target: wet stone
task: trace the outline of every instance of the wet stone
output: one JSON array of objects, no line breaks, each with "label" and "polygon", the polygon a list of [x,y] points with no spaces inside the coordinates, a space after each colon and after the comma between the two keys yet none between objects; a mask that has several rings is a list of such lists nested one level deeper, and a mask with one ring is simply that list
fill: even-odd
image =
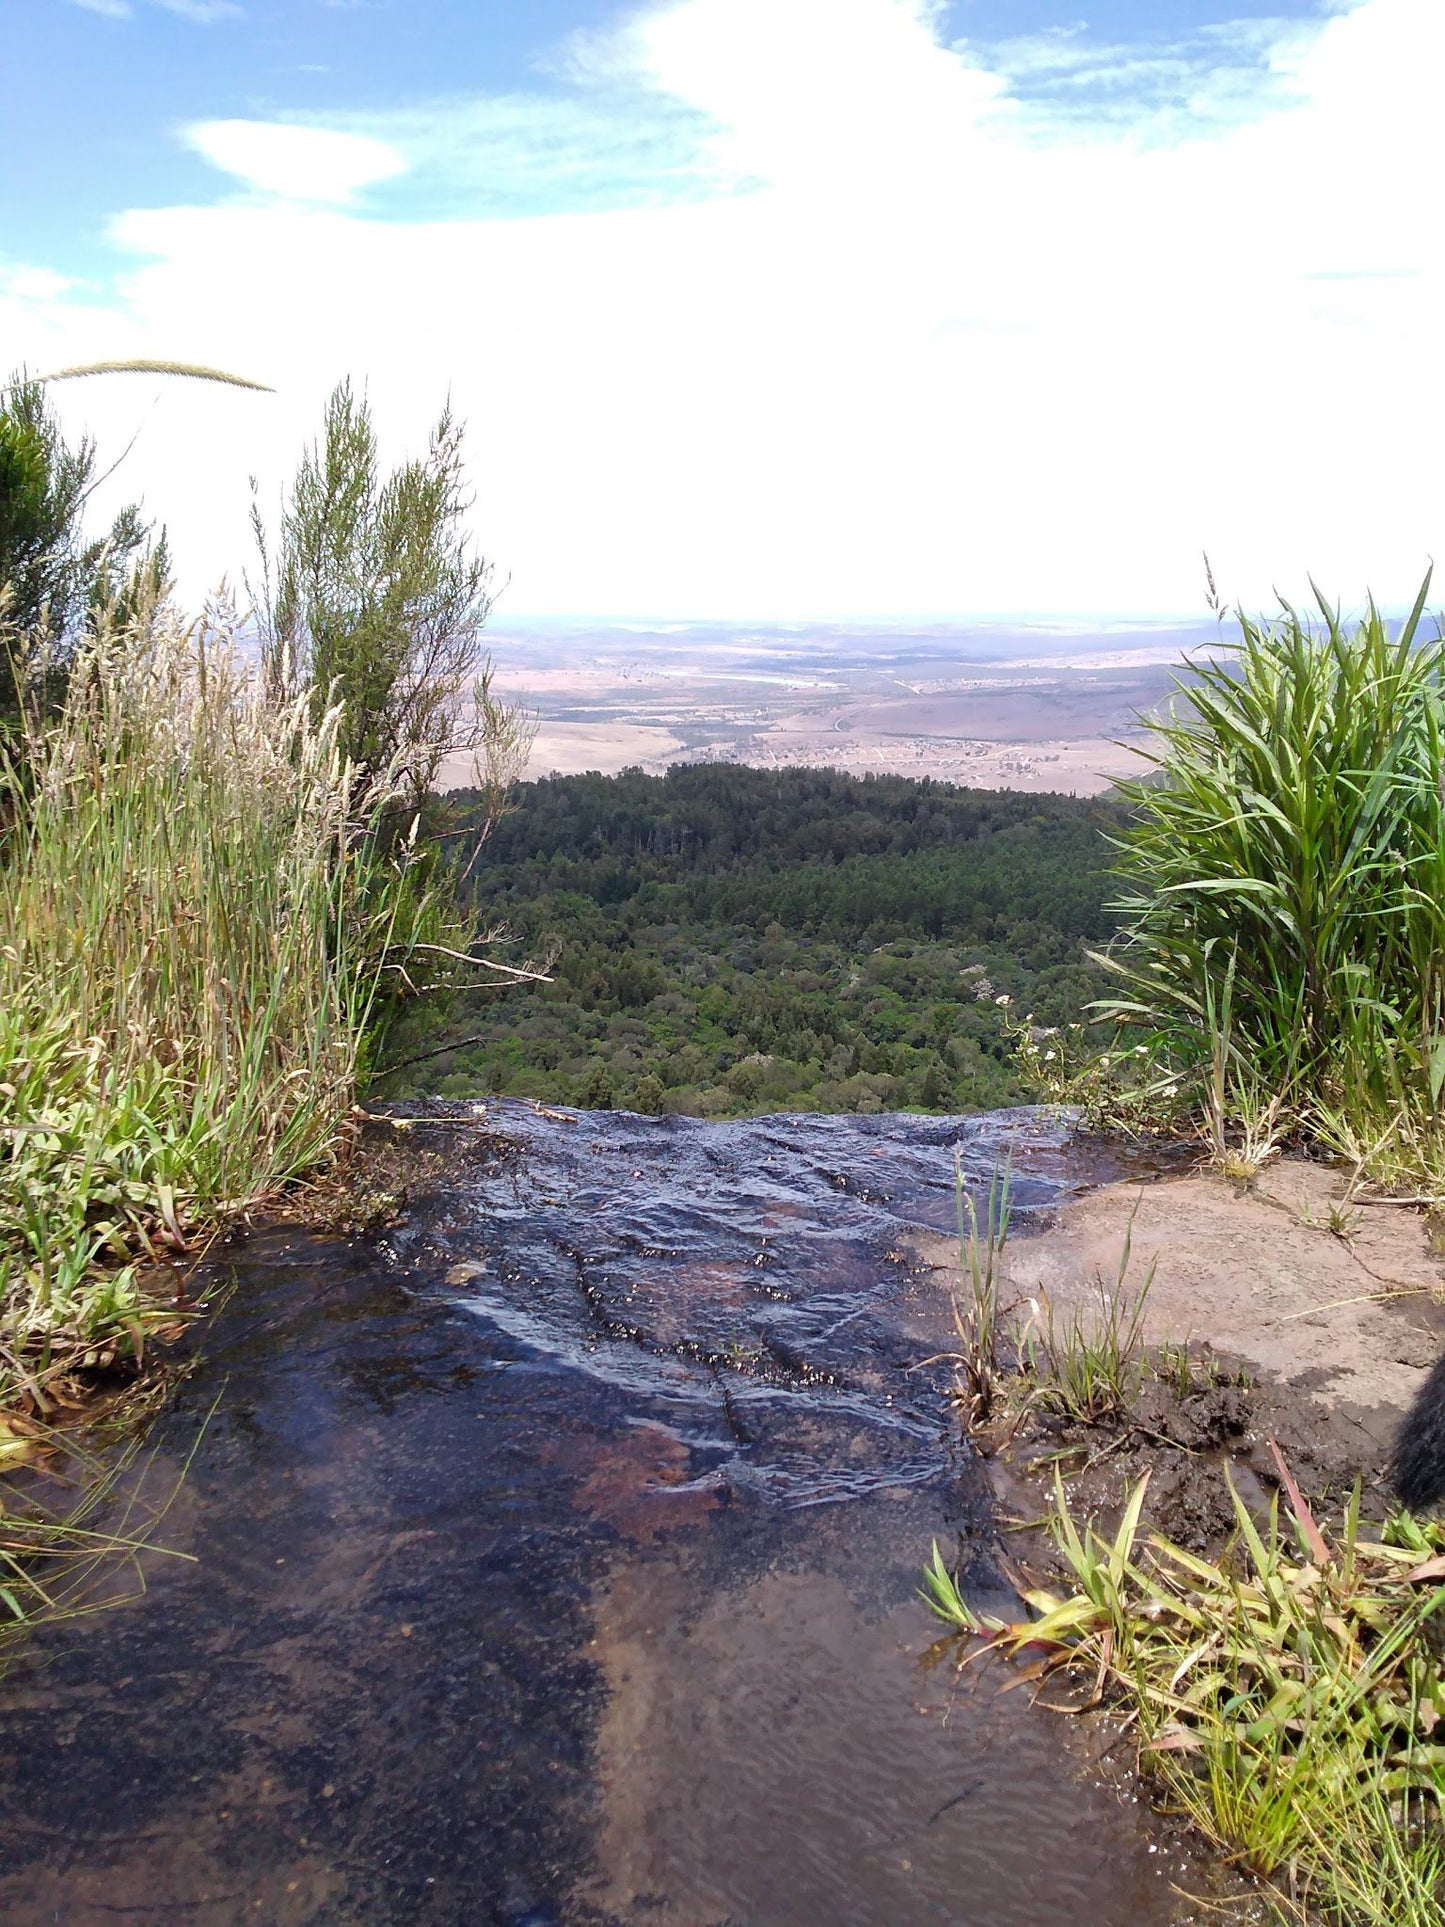
[{"label": "wet stone", "polygon": [[[948,1282],[910,1256],[910,1232],[954,1225],[953,1144],[981,1201],[997,1161],[1012,1158],[1016,1231],[1107,1169],[1087,1168],[1042,1118],[774,1118],[724,1124],[612,1114],[557,1116],[502,1102],[487,1114],[415,1106],[407,1139],[443,1156],[396,1228],[347,1238],[266,1231],[236,1248],[221,1269],[230,1294],[194,1338],[201,1360],[155,1425],[148,1487],[160,1494],[191,1464],[136,1602],[39,1639],[0,1695],[0,1917],[8,1923],[295,1923],[715,1927],[1144,1924],[1171,1919],[1168,1857],[1140,1814],[1090,1779],[1054,1719],[941,1661],[915,1588],[932,1540],[986,1548],[988,1498],[949,1421]],[[985,1551],[974,1553],[970,1581],[997,1585]]]}]

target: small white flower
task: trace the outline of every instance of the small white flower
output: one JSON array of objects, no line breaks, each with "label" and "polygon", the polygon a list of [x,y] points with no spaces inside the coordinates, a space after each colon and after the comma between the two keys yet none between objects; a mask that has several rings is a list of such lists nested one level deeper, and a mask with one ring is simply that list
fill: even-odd
[{"label": "small white flower", "polygon": [[1057,1056],[1057,1052],[1053,1049],[1049,1049],[1044,1054],[1044,1061],[1047,1062],[1055,1060]]},{"label": "small white flower", "polygon": [[1012,1000],[1008,994],[1002,994],[996,997],[996,1003],[1000,1006],[1008,1006]]}]

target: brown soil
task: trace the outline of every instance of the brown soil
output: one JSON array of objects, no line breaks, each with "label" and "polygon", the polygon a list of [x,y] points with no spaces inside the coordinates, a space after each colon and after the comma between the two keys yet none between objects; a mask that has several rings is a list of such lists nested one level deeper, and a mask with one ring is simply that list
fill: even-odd
[{"label": "brown soil", "polygon": [[[1251,1508],[1263,1512],[1281,1482],[1272,1446],[1276,1444],[1308,1500],[1326,1520],[1340,1511],[1358,1475],[1366,1518],[1389,1508],[1388,1463],[1395,1430],[1424,1374],[1445,1344],[1445,1274],[1421,1212],[1349,1198],[1341,1171],[1293,1157],[1269,1166],[1248,1188],[1203,1171],[1106,1186],[1068,1203],[1042,1235],[1014,1237],[1005,1250],[1003,1298],[1018,1328],[1051,1304],[1060,1325],[1077,1309],[1087,1318],[1116,1280],[1129,1239],[1128,1287],[1136,1292],[1153,1271],[1144,1312],[1144,1341],[1150,1348],[1188,1344],[1192,1362],[1188,1386],[1149,1374],[1128,1417],[1099,1425],[1070,1424],[1035,1407],[1016,1426],[1005,1420],[978,1441],[994,1452],[993,1473],[1003,1512],[1017,1522],[1046,1513],[1058,1462],[1076,1515],[1108,1525],[1143,1470],[1151,1475],[1144,1520],[1187,1548],[1216,1551],[1234,1524],[1226,1470]],[[956,1269],[956,1253],[940,1239],[930,1253],[942,1271]],[[1042,1534],[1027,1533],[1014,1548],[1042,1555]]]},{"label": "brown soil", "polygon": [[1028,1528],[1046,1514],[1053,1498],[1055,1464],[1063,1472],[1068,1503],[1075,1518],[1109,1531],[1142,1474],[1150,1474],[1143,1522],[1187,1550],[1216,1557],[1237,1527],[1230,1482],[1258,1520],[1264,1520],[1281,1481],[1275,1448],[1326,1530],[1341,1514],[1359,1476],[1364,1517],[1379,1519],[1390,1505],[1384,1453],[1372,1446],[1363,1454],[1355,1420],[1285,1386],[1257,1380],[1202,1350],[1194,1361],[1220,1376],[1182,1397],[1175,1384],[1147,1376],[1126,1418],[1090,1425],[1064,1422],[1045,1412],[1029,1411],[1009,1433],[989,1468],[1014,1555],[1056,1567],[1051,1542],[1043,1531]]}]

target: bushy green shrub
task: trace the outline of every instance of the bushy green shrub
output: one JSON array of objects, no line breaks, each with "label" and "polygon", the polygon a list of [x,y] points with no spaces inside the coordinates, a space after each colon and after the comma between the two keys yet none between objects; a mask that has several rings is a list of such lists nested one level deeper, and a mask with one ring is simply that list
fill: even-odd
[{"label": "bushy green shrub", "polygon": [[1302,1130],[1381,1175],[1440,1166],[1436,1115],[1445,1069],[1445,641],[1420,636],[1429,578],[1397,635],[1374,604],[1351,626],[1321,596],[1317,623],[1286,606],[1278,622],[1241,621],[1239,642],[1181,691],[1172,716],[1154,725],[1153,777],[1126,787],[1136,817],[1117,845],[1124,933],[1105,959],[1121,987],[1101,1010],[1145,1037],[1163,1087],[1183,1078],[1197,1120],[1222,1149],[1231,1137],[1260,1151],[1280,1136]]}]

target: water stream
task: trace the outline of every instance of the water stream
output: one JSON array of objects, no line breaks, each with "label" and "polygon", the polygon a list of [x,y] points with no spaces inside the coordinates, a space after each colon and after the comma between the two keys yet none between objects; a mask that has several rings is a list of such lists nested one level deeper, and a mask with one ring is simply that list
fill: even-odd
[{"label": "water stream", "polygon": [[553,1115],[506,1103],[418,1115],[411,1138],[446,1154],[448,1171],[390,1232],[342,1240],[274,1230],[248,1238],[221,1265],[230,1295],[195,1338],[201,1361],[156,1423],[153,1482],[195,1457],[163,1537],[194,1560],[150,1557],[145,1598],[47,1634],[0,1690],[0,1916],[10,1923],[309,1923],[703,1927],[1144,1926],[1173,1918],[1166,1849],[1139,1811],[1090,1779],[1067,1722],[928,1655],[936,1632],[915,1593],[931,1540],[979,1548],[970,1581],[981,1598],[998,1585],[987,1556],[988,1489],[959,1447],[947,1411],[948,1279],[918,1261],[909,1233],[953,1227],[953,1142],[980,1192],[1007,1149],[1019,1232],[1070,1190],[1103,1176],[1040,1118],[777,1118],[722,1124],[610,1114]]}]

